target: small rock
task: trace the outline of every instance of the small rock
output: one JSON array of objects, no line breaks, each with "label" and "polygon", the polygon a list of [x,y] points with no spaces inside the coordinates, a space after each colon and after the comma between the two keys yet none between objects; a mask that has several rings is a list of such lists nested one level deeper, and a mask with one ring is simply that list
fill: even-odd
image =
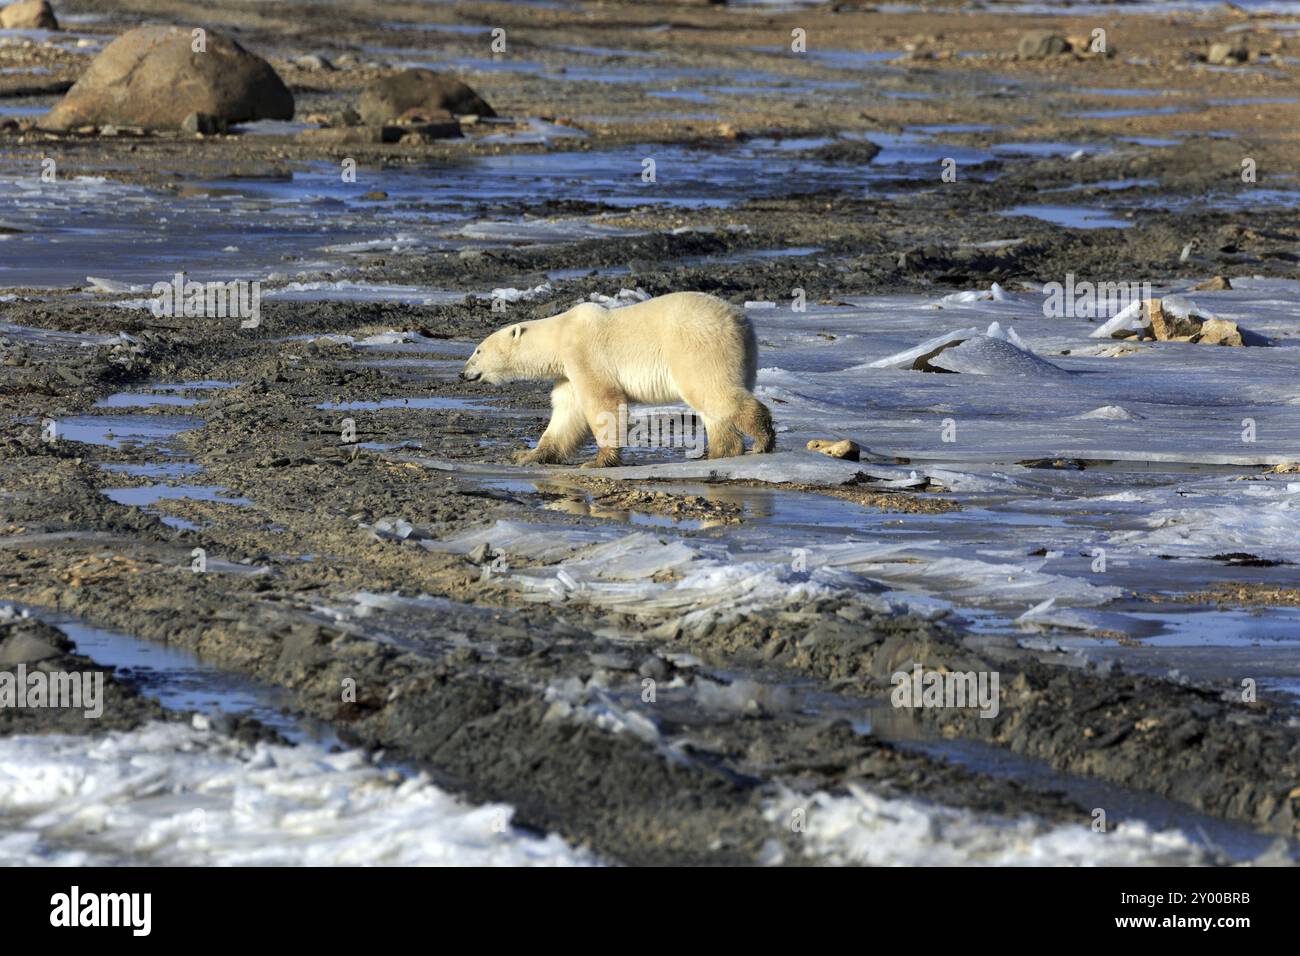
[{"label": "small rock", "polygon": [[306,54],[296,58],[292,61],[295,65],[303,69],[315,71],[335,71],[334,65],[326,58],[317,54]]},{"label": "small rock", "polygon": [[1249,51],[1245,44],[1239,41],[1217,42],[1212,44],[1206,57],[1207,62],[1213,65],[1238,65],[1246,62],[1249,58]]},{"label": "small rock", "polygon": [[638,668],[639,676],[656,680],[664,680],[670,675],[669,667],[666,661],[657,655],[650,654],[640,664]]},{"label": "small rock", "polygon": [[1018,44],[1018,54],[1020,59],[1029,60],[1041,59],[1070,52],[1071,46],[1067,38],[1060,34],[1050,30],[1034,30],[1023,33]]},{"label": "small rock", "polygon": [[210,135],[226,132],[228,127],[225,120],[212,114],[197,112],[192,112],[186,116],[181,125],[182,131],[193,134]]},{"label": "small rock", "polygon": [[1215,277],[1197,284],[1191,287],[1191,291],[1227,291],[1232,289],[1229,279],[1223,276],[1215,276]]},{"label": "small rock", "polygon": [[621,671],[633,671],[636,666],[629,655],[617,653],[606,653],[598,652],[587,655],[590,663],[595,666],[606,670]]},{"label": "small rock", "polygon": [[837,441],[833,440],[815,439],[808,441],[807,450],[819,452],[834,458],[856,461],[860,460],[860,447],[857,443],[847,439]]},{"label": "small rock", "polygon": [[1199,335],[1196,341],[1200,344],[1235,346],[1239,347],[1244,345],[1243,337],[1236,323],[1226,320],[1214,318],[1209,319],[1202,323]]}]

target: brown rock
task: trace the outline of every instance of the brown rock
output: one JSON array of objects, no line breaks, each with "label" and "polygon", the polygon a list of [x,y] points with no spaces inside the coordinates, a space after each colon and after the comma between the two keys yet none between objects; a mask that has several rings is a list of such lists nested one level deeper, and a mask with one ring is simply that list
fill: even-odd
[{"label": "brown rock", "polygon": [[208,29],[203,52],[194,52],[192,31],[174,26],[145,26],[123,33],[99,54],[64,98],[40,121],[41,128],[65,130],[85,125],[132,125],[152,129],[178,129],[191,114],[206,114],[230,124],[262,119],[293,119],[294,98],[269,64],[234,41]]},{"label": "brown rock", "polygon": [[1201,332],[1201,321],[1194,316],[1181,318],[1163,308],[1163,301],[1159,299],[1145,300],[1144,306],[1154,338],[1161,341],[1189,341]]},{"label": "brown rock", "polygon": [[1244,345],[1243,337],[1236,323],[1220,319],[1208,319],[1202,322],[1200,334],[1196,341],[1200,344],[1235,346],[1239,347]]},{"label": "brown rock", "polygon": [[417,67],[376,81],[362,93],[358,107],[363,121],[368,125],[379,125],[393,121],[409,110],[415,109],[427,111],[495,117],[497,113],[474,90],[454,76]]},{"label": "brown rock", "polygon": [[51,5],[45,0],[22,0],[0,9],[0,29],[30,29],[59,30],[60,28]]}]

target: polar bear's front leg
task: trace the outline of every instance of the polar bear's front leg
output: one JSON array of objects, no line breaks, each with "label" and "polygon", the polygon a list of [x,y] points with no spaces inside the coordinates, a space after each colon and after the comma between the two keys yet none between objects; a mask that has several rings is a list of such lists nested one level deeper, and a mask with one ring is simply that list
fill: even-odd
[{"label": "polar bear's front leg", "polygon": [[627,398],[616,386],[600,382],[596,376],[579,374],[574,380],[575,394],[581,403],[587,427],[595,437],[598,448],[596,456],[592,461],[583,463],[582,468],[617,467],[622,465],[621,448],[626,437]]},{"label": "polar bear's front leg", "polygon": [[587,439],[589,432],[587,420],[571,382],[563,379],[551,392],[552,415],[549,424],[534,449],[517,452],[514,460],[519,464],[561,464],[576,453]]}]

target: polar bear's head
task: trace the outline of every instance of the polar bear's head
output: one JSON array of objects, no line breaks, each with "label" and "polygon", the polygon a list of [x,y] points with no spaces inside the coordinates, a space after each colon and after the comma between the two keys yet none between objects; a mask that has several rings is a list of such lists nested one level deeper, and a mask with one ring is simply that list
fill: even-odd
[{"label": "polar bear's head", "polygon": [[501,384],[527,377],[529,363],[521,356],[521,344],[530,323],[517,323],[494,332],[481,342],[469,358],[459,378],[466,381],[481,381],[488,384]]}]

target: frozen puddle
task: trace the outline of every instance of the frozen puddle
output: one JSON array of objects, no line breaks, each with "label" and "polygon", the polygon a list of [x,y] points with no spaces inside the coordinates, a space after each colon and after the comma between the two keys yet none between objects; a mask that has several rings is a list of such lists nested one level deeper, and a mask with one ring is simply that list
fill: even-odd
[{"label": "frozen puddle", "polygon": [[169,485],[158,484],[140,487],[103,489],[102,494],[120,504],[143,507],[165,500],[174,500],[185,499],[235,505],[252,505],[251,499],[230,496],[226,489],[216,486],[180,485]]},{"label": "frozen puddle", "polygon": [[1005,211],[1001,214],[1008,217],[1029,216],[1068,228],[1083,229],[1118,228],[1131,228],[1133,221],[1112,215],[1107,210],[1096,207],[1060,205],[1020,205]]},{"label": "frozen puddle", "polygon": [[[78,347],[89,348],[114,344],[124,340],[121,335],[106,335],[87,333],[66,332],[29,327],[0,321],[0,339],[5,339],[27,345],[58,347]],[[4,301],[6,297],[0,295],[0,301]]]},{"label": "frozen puddle", "polygon": [[[193,711],[219,719],[221,714],[250,715],[294,742],[336,743],[333,734],[324,725],[296,720],[287,714],[288,693],[206,664],[196,655],[178,647],[139,639],[120,633],[87,625],[75,619],[51,615],[47,620],[65,633],[76,643],[78,652],[91,658],[97,664],[121,669],[141,692],[156,699],[168,710]],[[210,566],[225,562],[210,562]]]},{"label": "frozen puddle", "polygon": [[[201,426],[202,422],[185,415],[171,417],[139,415],[135,416],[88,416],[60,421],[57,426],[61,437],[119,447],[132,443],[154,446],[153,451],[166,455],[171,454],[165,443],[180,432]],[[167,483],[144,486],[102,489],[101,493],[116,503],[143,508],[147,513],[158,514],[150,506],[165,500],[193,500],[235,505],[251,505],[250,499],[229,496],[224,487]],[[116,393],[96,403],[95,408],[133,408],[157,406],[191,407],[200,404],[204,399],[180,393],[200,393],[235,387],[236,383],[213,380],[175,383],[155,383],[140,390]],[[194,462],[169,460],[140,463],[100,463],[100,469],[110,473],[173,482],[201,473],[203,468]],[[183,530],[199,530],[199,526],[182,518],[162,515],[159,519],[165,524]]]},{"label": "frozen puddle", "polygon": [[73,416],[54,420],[58,437],[69,440],[118,448],[131,444],[140,445],[163,446],[180,433],[203,426],[203,422],[188,415],[164,416],[142,415],[108,415],[104,416]]},{"label": "frozen puddle", "polygon": [[94,408],[112,408],[147,407],[163,405],[168,406],[188,407],[199,404],[199,399],[175,394],[146,394],[121,392],[95,402]]},{"label": "frozen puddle", "polygon": [[167,384],[153,384],[137,390],[119,392],[95,402],[94,408],[142,408],[158,406],[191,407],[202,403],[205,399],[181,393],[199,393],[234,388],[238,383],[211,380]]}]

